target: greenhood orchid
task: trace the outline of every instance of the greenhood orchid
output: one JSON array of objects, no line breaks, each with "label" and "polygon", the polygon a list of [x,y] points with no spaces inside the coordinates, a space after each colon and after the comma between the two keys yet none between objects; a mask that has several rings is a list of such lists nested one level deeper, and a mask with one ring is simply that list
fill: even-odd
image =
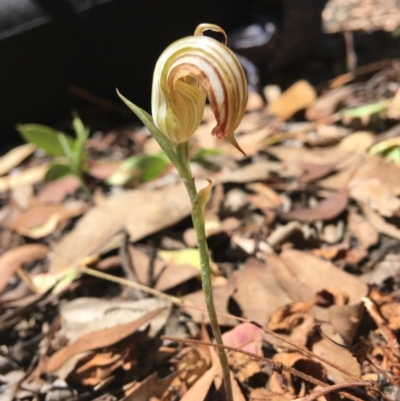
[{"label": "greenhood orchid", "polygon": [[152,114],[156,127],[174,143],[183,143],[188,141],[200,124],[204,111],[206,96],[209,101],[217,122],[212,134],[220,138],[225,137],[233,145],[242,152],[234,137],[234,133],[244,115],[247,101],[247,81],[242,67],[234,53],[224,44],[210,37],[203,36],[203,31],[210,30],[222,33],[226,40],[226,35],[221,27],[211,24],[202,24],[197,27],[194,35],[176,41],[166,48],[157,61],[153,77],[152,98]]},{"label": "greenhood orchid", "polygon": [[192,219],[196,233],[201,264],[202,283],[210,322],[216,342],[220,345],[218,352],[222,368],[227,399],[233,401],[233,396],[228,361],[222,345],[222,338],[213,301],[210,261],[205,230],[205,208],[212,184],[209,179],[209,185],[198,192],[190,167],[189,158],[189,140],[201,122],[207,96],[216,119],[216,125],[211,133],[220,139],[224,137],[244,154],[235,140],[234,133],[244,115],[247,101],[247,82],[243,69],[235,55],[222,43],[212,38],[203,36],[204,30],[212,30],[222,33],[226,39],[226,34],[220,27],[210,24],[200,24],[193,35],[179,40],[166,48],[157,61],[153,77],[152,98],[152,116],[128,100],[118,92],[119,96],[125,103],[144,123],[177,170],[187,190],[192,206]]}]

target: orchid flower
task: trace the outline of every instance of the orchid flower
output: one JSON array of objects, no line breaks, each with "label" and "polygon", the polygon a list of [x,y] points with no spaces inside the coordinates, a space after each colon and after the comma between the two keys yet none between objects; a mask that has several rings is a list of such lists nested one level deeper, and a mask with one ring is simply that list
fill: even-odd
[{"label": "orchid flower", "polygon": [[217,123],[211,133],[220,139],[224,137],[239,150],[244,153],[235,140],[234,133],[244,115],[247,101],[247,82],[243,69],[235,55],[223,43],[202,34],[206,29],[223,33],[226,43],[226,34],[220,27],[210,24],[201,24],[196,29],[194,35],[178,40],[166,48],[157,61],[153,77],[152,98],[152,116],[128,100],[118,92],[119,96],[125,103],[144,123],[176,168],[187,190],[192,206],[192,218],[197,238],[201,267],[202,284],[209,318],[215,340],[220,345],[218,352],[222,369],[227,399],[233,401],[233,397],[228,360],[222,347],[223,343],[213,299],[210,262],[205,229],[205,207],[211,188],[211,179],[209,185],[198,192],[190,169],[188,141],[200,124],[203,116],[206,98],[208,98]]},{"label": "orchid flower", "polygon": [[159,58],[156,64],[153,77],[152,98],[152,115],[157,128],[174,143],[183,143],[188,141],[200,124],[204,111],[206,96],[209,101],[217,122],[212,134],[219,138],[225,137],[230,143],[243,153],[235,139],[234,133],[244,115],[247,101],[247,81],[242,67],[234,53],[224,44],[210,37],[203,36],[203,31],[210,30],[222,33],[226,39],[226,35],[223,29],[213,24],[200,24],[193,35],[176,41],[166,48]]}]

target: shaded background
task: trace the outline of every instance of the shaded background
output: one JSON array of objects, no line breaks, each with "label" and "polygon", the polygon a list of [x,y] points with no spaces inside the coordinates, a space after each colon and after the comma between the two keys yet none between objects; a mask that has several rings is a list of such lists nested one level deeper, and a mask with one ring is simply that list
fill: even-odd
[{"label": "shaded background", "polygon": [[[311,38],[315,37],[315,27],[319,32],[321,7],[326,1],[314,0],[206,0],[201,1],[169,0],[140,1],[136,0],[0,0],[0,131],[5,142],[10,143],[20,140],[12,127],[17,123],[37,122],[56,125],[69,116],[72,108],[81,106],[83,101],[67,91],[70,85],[77,85],[91,92],[116,102],[115,88],[149,111],[152,73],[155,63],[162,50],[174,40],[191,34],[200,22],[210,22],[219,24],[228,32],[241,35],[246,26],[257,20],[262,25],[270,21],[280,33],[284,32],[283,39],[278,39],[276,34],[270,46],[243,53],[260,65],[274,67],[291,60],[290,51],[295,56],[313,46]],[[292,37],[292,50],[282,48],[284,42],[289,42]],[[293,35],[293,27],[297,24],[303,35]],[[299,47],[299,42],[308,42],[302,51]],[[299,10],[304,15],[295,17]],[[287,17],[287,9],[293,17]]]},{"label": "shaded background", "polygon": [[[65,116],[71,108],[79,106],[80,100],[68,93],[68,86],[74,84],[107,98],[116,99],[115,88],[119,88],[126,95],[148,109],[150,96],[152,71],[158,56],[167,45],[177,38],[191,34],[198,23],[205,21],[213,21],[229,29],[238,24],[246,9],[246,0],[225,0],[194,2],[179,0],[146,2],[142,1],[120,0],[101,2],[50,0],[52,1],[26,1],[25,7],[35,5],[24,14],[13,13],[14,27],[10,17],[0,41],[0,129],[10,135],[14,123],[38,122],[54,124]],[[78,8],[79,3],[86,3],[87,9]],[[48,6],[53,3],[58,3],[56,8]],[[22,31],[18,32],[16,25],[20,25]],[[8,1],[11,12],[13,2]]]}]

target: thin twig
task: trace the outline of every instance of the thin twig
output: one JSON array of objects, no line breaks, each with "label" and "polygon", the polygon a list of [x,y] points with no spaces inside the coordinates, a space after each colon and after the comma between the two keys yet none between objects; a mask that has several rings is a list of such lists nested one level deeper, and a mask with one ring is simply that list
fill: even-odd
[{"label": "thin twig", "polygon": [[296,399],[292,401],[312,401],[331,392],[337,392],[342,389],[352,387],[368,387],[368,382],[361,381],[361,382],[340,383],[338,384],[328,386],[313,393],[303,397]]}]

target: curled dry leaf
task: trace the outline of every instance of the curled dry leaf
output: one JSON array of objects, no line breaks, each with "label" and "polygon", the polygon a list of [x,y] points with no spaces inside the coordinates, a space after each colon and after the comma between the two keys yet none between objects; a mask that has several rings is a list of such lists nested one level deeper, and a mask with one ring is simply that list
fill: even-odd
[{"label": "curled dry leaf", "polygon": [[33,167],[23,171],[16,175],[1,177],[0,180],[0,192],[7,191],[21,186],[32,185],[38,182],[43,180],[48,169],[48,165],[41,165],[43,166]]},{"label": "curled dry leaf", "polygon": [[306,346],[308,339],[313,332],[313,328],[315,325],[314,317],[307,311],[314,305],[313,301],[307,303],[303,302],[297,302],[281,307],[271,315],[267,325],[268,329],[275,331],[281,331],[285,334],[287,334],[287,339],[293,344],[304,347]]},{"label": "curled dry leaf", "polygon": [[303,320],[305,315],[310,309],[314,304],[314,302],[296,302],[284,306],[277,309],[270,317],[267,324],[268,329],[272,331],[282,330],[288,332],[290,332],[295,327],[299,325]]},{"label": "curled dry leaf", "polygon": [[31,207],[30,208],[8,224],[8,228],[17,232],[22,235],[35,239],[41,238],[54,232],[57,228],[59,224],[71,218],[81,215],[86,209],[86,205],[79,202],[78,203],[53,205],[47,204],[38,204]]},{"label": "curled dry leaf", "polygon": [[31,144],[25,144],[16,147],[11,150],[7,153],[4,156],[0,157],[0,175],[6,174],[14,168],[18,166],[18,165],[35,151],[35,146]]},{"label": "curled dry leaf", "polygon": [[25,263],[31,262],[37,259],[42,258],[50,252],[49,248],[41,244],[27,244],[25,245],[19,246],[12,249],[8,250],[0,256],[0,292],[5,288],[11,276]]}]

